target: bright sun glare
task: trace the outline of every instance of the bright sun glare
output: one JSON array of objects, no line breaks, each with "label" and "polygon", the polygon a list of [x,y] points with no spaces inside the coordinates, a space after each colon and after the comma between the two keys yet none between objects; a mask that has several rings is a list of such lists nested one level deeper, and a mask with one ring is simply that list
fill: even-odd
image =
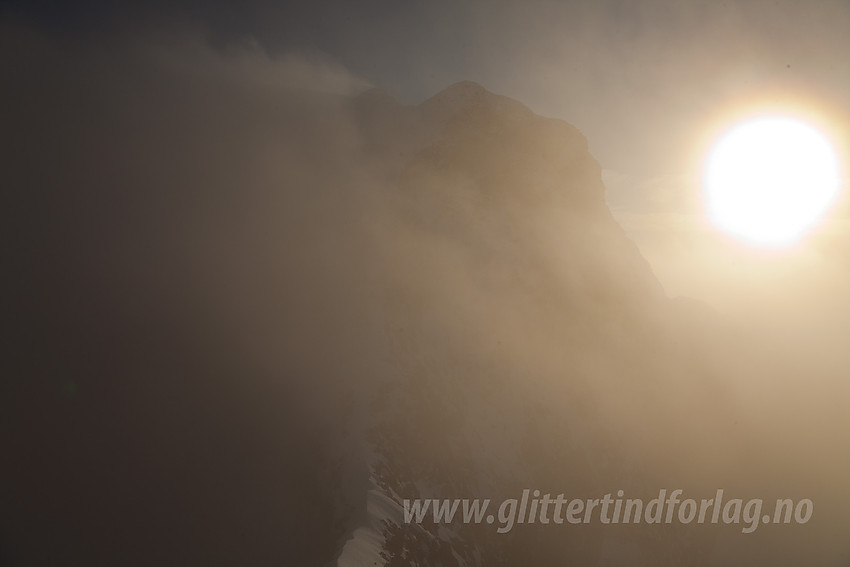
[{"label": "bright sun glare", "polygon": [[707,158],[704,175],[708,212],[716,227],[756,244],[778,246],[792,243],[816,223],[832,202],[838,190],[838,168],[835,154],[826,138],[810,125],[793,118],[782,116],[769,116],[749,119],[726,132],[716,143]]}]

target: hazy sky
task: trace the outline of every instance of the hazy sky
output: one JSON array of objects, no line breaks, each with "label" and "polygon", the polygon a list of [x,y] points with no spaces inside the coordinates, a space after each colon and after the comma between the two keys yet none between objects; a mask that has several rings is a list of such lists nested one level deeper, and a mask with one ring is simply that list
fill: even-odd
[{"label": "hazy sky", "polygon": [[[602,165],[611,209],[654,267],[670,295],[693,295],[721,307],[765,297],[762,293],[740,295],[742,290],[770,285],[764,271],[743,275],[729,266],[753,264],[749,252],[718,238],[703,220],[700,197],[700,165],[708,133],[722,117],[755,100],[791,101],[823,116],[835,129],[833,134],[844,157],[850,111],[850,67],[844,62],[850,49],[850,4],[842,0],[803,2],[755,0],[750,2],[640,1],[543,1],[279,2],[256,0],[237,2],[173,2],[44,2],[7,3],[11,13],[46,24],[69,38],[122,35],[153,28],[166,34],[169,29],[189,26],[203,30],[217,47],[253,41],[273,57],[290,56],[332,63],[410,103],[418,102],[456,81],[467,79],[526,103],[538,113],[564,119],[581,129]],[[842,254],[822,260],[823,250],[845,250],[843,221],[835,221],[826,239],[801,251],[809,274],[813,263],[832,274],[844,272]],[[799,262],[778,267],[799,274]],[[844,217],[842,200],[832,216]]]},{"label": "hazy sky", "polygon": [[843,61],[850,50],[850,5],[840,0],[817,2],[764,1],[739,2],[581,1],[475,2],[275,2],[267,0],[201,3],[184,0],[176,2],[80,3],[32,2],[12,10],[39,18],[71,34],[98,29],[107,33],[150,25],[181,22],[206,27],[215,39],[224,43],[252,38],[272,54],[293,51],[319,58],[329,58],[406,101],[416,102],[461,79],[474,80],[495,91],[517,98],[541,113],[565,119],[584,131],[605,168],[635,175],[679,172],[702,120],[722,105],[735,104],[737,98],[764,91],[779,93],[803,91],[817,102],[850,105],[850,70]]}]

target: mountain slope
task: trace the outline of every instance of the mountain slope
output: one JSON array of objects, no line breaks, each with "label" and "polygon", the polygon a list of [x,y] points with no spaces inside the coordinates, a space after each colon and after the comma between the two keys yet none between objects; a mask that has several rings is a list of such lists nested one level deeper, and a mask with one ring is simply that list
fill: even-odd
[{"label": "mountain slope", "polygon": [[[559,564],[568,556],[581,563],[594,561],[602,548],[602,533],[586,530],[579,540],[561,530],[498,535],[491,526],[423,526],[403,524],[401,502],[404,498],[507,498],[523,489],[548,486],[590,495],[600,493],[613,478],[641,485],[641,474],[615,447],[624,440],[607,430],[615,403],[593,400],[603,392],[639,403],[677,365],[647,358],[644,351],[675,358],[662,322],[668,307],[659,283],[606,208],[600,168],[579,131],[564,122],[539,117],[519,103],[467,82],[452,86],[416,107],[401,107],[375,92],[354,103],[368,105],[369,116],[367,142],[372,148],[403,149],[392,159],[388,199],[394,241],[385,246],[389,276],[382,311],[387,330],[390,377],[369,407],[370,487],[366,501],[367,519],[345,544],[338,565],[406,564],[495,565],[536,555],[534,564]],[[379,118],[378,105],[386,104],[388,119]]]}]

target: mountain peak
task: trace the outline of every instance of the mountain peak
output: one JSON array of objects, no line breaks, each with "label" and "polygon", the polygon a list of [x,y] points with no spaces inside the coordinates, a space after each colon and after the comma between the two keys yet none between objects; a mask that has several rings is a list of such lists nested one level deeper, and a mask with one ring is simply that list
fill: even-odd
[{"label": "mountain peak", "polygon": [[426,114],[438,120],[451,117],[458,113],[472,109],[486,109],[496,111],[506,115],[529,116],[533,114],[531,110],[520,102],[505,96],[492,93],[479,84],[472,81],[465,80],[451,85],[425,101],[419,106]]},{"label": "mountain peak", "polygon": [[444,94],[451,94],[465,96],[480,96],[487,95],[496,96],[478,83],[468,80],[462,80],[447,87],[437,95]]}]

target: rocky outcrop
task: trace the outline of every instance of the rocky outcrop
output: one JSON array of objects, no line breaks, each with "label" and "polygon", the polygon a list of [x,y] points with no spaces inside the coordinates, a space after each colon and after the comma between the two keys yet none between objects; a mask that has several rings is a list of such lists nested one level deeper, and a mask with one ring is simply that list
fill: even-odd
[{"label": "rocky outcrop", "polygon": [[[350,532],[337,565],[533,565],[594,564],[607,548],[648,545],[632,532],[521,528],[503,536],[491,525],[408,524],[401,520],[403,499],[432,498],[511,498],[528,488],[548,488],[588,495],[607,493],[614,482],[639,492],[646,478],[609,429],[627,416],[612,419],[613,407],[593,397],[610,393],[646,403],[639,391],[655,387],[677,365],[644,356],[646,351],[675,359],[662,323],[668,302],[649,267],[606,209],[600,168],[580,131],[565,122],[538,116],[518,102],[489,92],[473,82],[458,83],[417,106],[402,107],[380,92],[370,92],[355,101],[369,148],[384,151],[391,182],[387,197],[393,240],[382,247],[386,263],[382,315],[386,331],[386,381],[369,397],[370,426],[365,429],[370,483],[365,496],[365,519]],[[655,534],[655,546],[691,546],[693,542]]]}]

